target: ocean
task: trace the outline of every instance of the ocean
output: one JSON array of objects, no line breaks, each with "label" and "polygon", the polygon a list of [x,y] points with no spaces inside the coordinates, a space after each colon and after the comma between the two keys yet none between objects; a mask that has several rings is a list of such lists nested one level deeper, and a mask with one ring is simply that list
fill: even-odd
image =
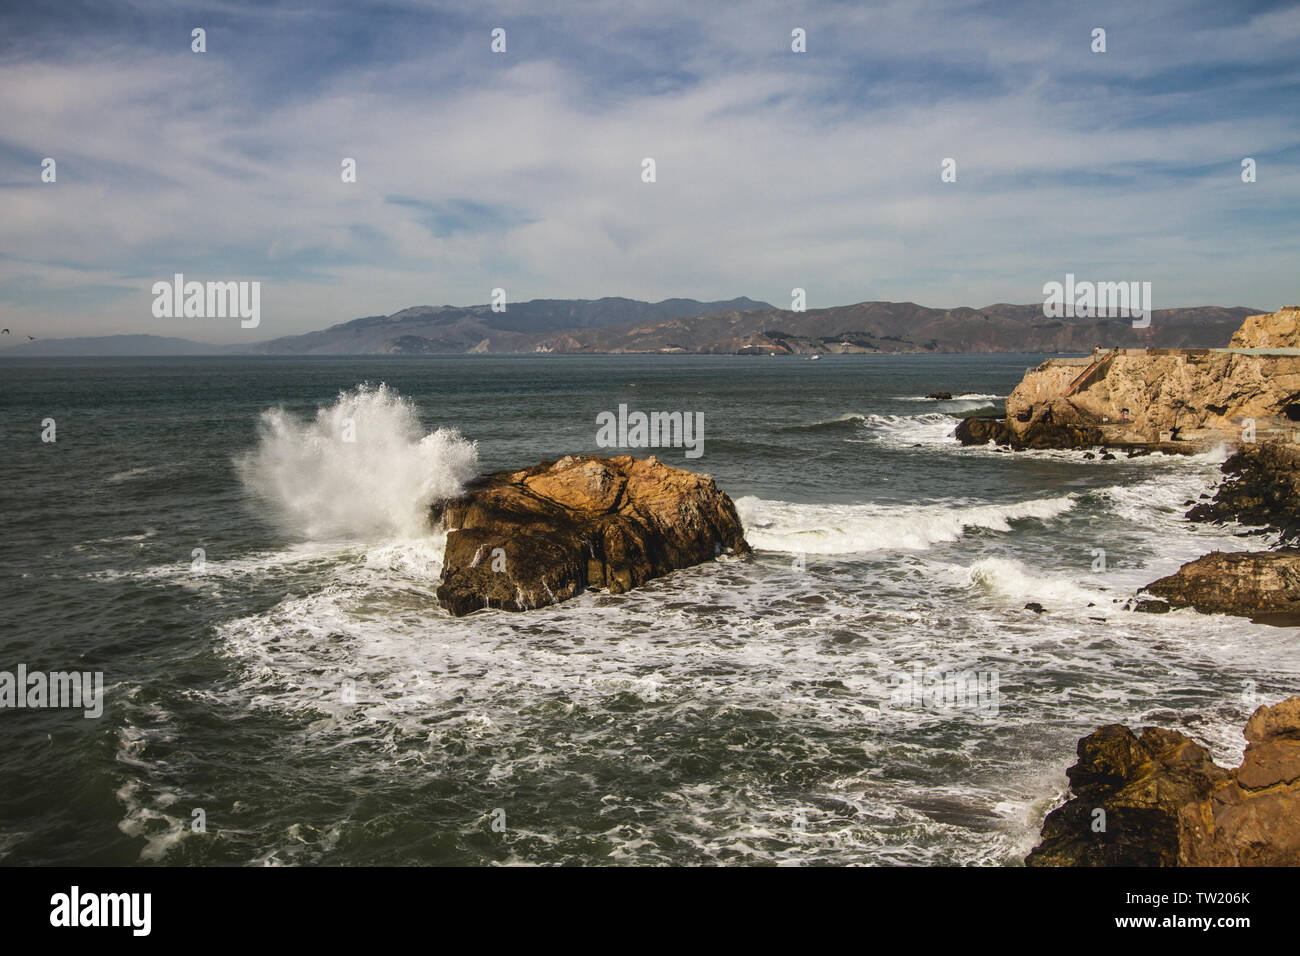
[{"label": "ocean", "polygon": [[[64,709],[0,709],[0,863],[88,865],[869,864],[1018,865],[1064,792],[1077,738],[1106,723],[1171,726],[1205,742],[1222,765],[1239,763],[1243,723],[1256,705],[1300,693],[1296,631],[1188,611],[1152,616],[1122,609],[1137,588],[1204,553],[1268,544],[1181,517],[1191,502],[1214,488],[1226,452],[1103,460],[1074,451],[1017,453],[960,446],[950,433],[963,413],[996,410],[1038,355],[753,357],[548,355],[352,358],[37,359],[0,361],[4,441],[3,625],[0,670],[103,672],[103,716]],[[597,416],[619,407],[704,414],[703,455],[689,460],[682,449],[629,450],[712,475],[735,502],[755,553],[677,572],[621,596],[589,592],[565,604],[522,614],[488,611],[454,619],[435,605],[442,542],[424,516],[432,497],[453,493],[471,474],[596,452]],[[981,701],[899,694],[913,675],[981,674]]]}]

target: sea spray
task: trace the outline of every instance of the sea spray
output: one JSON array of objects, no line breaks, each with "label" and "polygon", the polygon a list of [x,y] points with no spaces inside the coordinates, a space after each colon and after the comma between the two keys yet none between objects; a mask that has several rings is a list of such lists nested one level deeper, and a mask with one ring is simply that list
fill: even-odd
[{"label": "sea spray", "polygon": [[301,420],[282,408],[271,408],[261,414],[257,447],[235,461],[246,489],[275,508],[277,520],[289,531],[312,539],[408,540],[428,534],[428,508],[435,499],[454,496],[477,470],[477,447],[453,429],[440,429],[426,434],[414,406],[384,385],[364,385],[341,393],[334,404],[318,409],[313,420]]}]

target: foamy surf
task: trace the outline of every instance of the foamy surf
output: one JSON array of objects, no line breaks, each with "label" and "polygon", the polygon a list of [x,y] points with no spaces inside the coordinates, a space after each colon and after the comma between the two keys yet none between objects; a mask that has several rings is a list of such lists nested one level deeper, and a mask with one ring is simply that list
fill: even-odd
[{"label": "foamy surf", "polygon": [[934,399],[927,396],[900,396],[896,399],[902,401],[927,402],[933,402],[937,404],[953,401],[999,401],[1004,399],[1008,396],[985,393],[966,392],[959,394],[954,394],[951,399]]},{"label": "foamy surf", "polygon": [[925,446],[956,446],[955,430],[959,421],[952,415],[937,412],[915,415],[899,415],[873,414],[865,416],[862,421],[870,442],[898,447]]},{"label": "foamy surf", "polygon": [[938,543],[956,541],[973,528],[1002,532],[1012,531],[1011,522],[1029,519],[1047,521],[1075,508],[1074,496],[1035,500],[1006,505],[961,505],[956,503],[915,506],[799,504],[747,496],[735,501],[749,543],[760,550],[829,555],[901,550],[922,551]]},{"label": "foamy surf", "polygon": [[1113,602],[1113,596],[1102,589],[1083,586],[1064,576],[1046,574],[1030,569],[1021,561],[1008,558],[986,558],[958,571],[959,580],[980,588],[1000,599],[1018,605],[1028,602],[1040,603],[1050,610],[1065,605],[1076,609],[1092,607],[1100,614],[1108,612]]}]

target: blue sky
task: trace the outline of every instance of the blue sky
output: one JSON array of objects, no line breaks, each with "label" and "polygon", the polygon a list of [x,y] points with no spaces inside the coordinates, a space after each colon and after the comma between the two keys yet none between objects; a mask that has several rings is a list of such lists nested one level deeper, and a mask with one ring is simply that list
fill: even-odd
[{"label": "blue sky", "polygon": [[[482,304],[499,285],[510,299],[748,295],[788,306],[792,287],[806,288],[809,308],[881,299],[947,306],[1040,301],[1042,284],[1073,272],[1082,279],[1152,281],[1156,308],[1204,304],[1274,307],[1300,300],[1300,4],[1264,3],[715,3],[633,0],[539,3],[138,3],[9,5],[0,15],[0,306],[6,326],[44,337],[141,331],[224,343],[269,338],[420,304]],[[261,280],[262,327],[217,319],[154,319],[150,286],[179,272],[197,280]],[[357,159],[357,183],[340,182],[342,158]],[[39,181],[44,156],[57,160],[57,183]],[[190,52],[192,28],[207,30],[207,53]],[[790,52],[793,28],[807,30],[807,54]],[[943,158],[957,159],[957,182],[939,181]],[[1242,158],[1257,160],[1258,182],[1241,182]],[[657,183],[641,182],[642,158],[656,159]],[[490,52],[494,27],[506,29],[507,53]],[[1107,52],[1090,51],[1092,28],[1106,29]]]}]

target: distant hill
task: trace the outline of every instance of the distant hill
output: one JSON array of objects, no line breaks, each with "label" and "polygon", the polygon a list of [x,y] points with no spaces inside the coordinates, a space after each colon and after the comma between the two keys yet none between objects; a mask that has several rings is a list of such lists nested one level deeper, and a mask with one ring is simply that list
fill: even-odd
[{"label": "distant hill", "polygon": [[770,304],[743,297],[726,301],[702,302],[691,299],[669,299],[654,303],[615,297],[592,300],[534,300],[507,304],[505,312],[493,312],[490,306],[416,306],[391,315],[359,318],[320,331],[275,339],[250,347],[256,354],[397,354],[456,353],[472,351],[532,351],[531,339],[537,335],[568,329],[589,329],[632,322],[643,324],[733,310],[773,309]]},{"label": "distant hill", "polygon": [[971,353],[984,352],[1085,352],[1096,346],[1164,348],[1225,347],[1246,316],[1265,310],[1208,306],[1153,311],[1149,329],[1134,329],[1130,319],[1045,319],[1041,305],[996,304],[982,308],[932,309],[912,303],[866,302],[799,313],[777,309],[735,311],[649,323],[639,322],[531,336],[520,340],[491,342],[488,351],[544,351],[568,353],[645,352],[691,352],[721,354],[899,352]]},{"label": "distant hill", "polygon": [[389,315],[355,319],[319,331],[251,344],[220,346],[147,334],[40,340],[0,349],[0,356],[224,355],[229,354],[312,355],[400,355],[478,353],[657,353],[756,354],[862,353],[1085,352],[1095,347],[1166,348],[1225,347],[1246,316],[1269,310],[1208,306],[1155,310],[1148,329],[1134,329],[1129,319],[1046,319],[1040,305],[995,304],[981,308],[933,309],[912,303],[867,302],[797,313],[744,297],[721,302],[669,299],[655,304],[617,297],[588,300],[537,300],[509,304],[505,312],[493,313],[489,306],[420,306]]},{"label": "distant hill", "polygon": [[37,339],[6,347],[0,347],[0,357],[81,356],[89,357],[215,355],[238,353],[247,350],[247,346],[221,346],[179,338],[140,334],[128,334],[91,337]]}]

